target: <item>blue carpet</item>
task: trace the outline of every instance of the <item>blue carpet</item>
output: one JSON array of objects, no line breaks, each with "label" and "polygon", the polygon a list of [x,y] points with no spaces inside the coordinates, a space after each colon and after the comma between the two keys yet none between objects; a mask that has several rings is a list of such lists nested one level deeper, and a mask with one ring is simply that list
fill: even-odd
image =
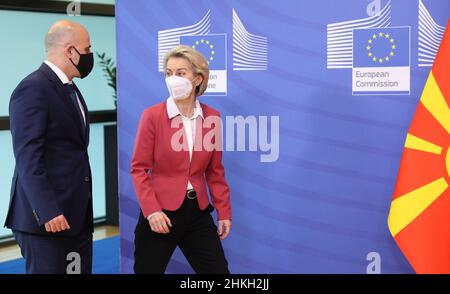
[{"label": "blue carpet", "polygon": [[[119,262],[119,237],[113,237],[94,242],[93,249],[93,274],[118,274],[120,269]],[[25,260],[22,258],[2,263],[0,263],[0,274],[25,274]]]}]

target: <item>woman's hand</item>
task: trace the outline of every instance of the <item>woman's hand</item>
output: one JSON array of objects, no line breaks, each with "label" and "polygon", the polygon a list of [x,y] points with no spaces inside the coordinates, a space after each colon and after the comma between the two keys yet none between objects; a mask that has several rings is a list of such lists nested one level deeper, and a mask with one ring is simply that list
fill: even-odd
[{"label": "woman's hand", "polygon": [[170,232],[169,227],[173,227],[170,220],[164,212],[158,212],[154,214],[153,214],[148,221],[152,230],[153,231],[157,233],[167,234]]},{"label": "woman's hand", "polygon": [[229,234],[231,226],[231,220],[219,220],[218,223],[218,233],[221,240],[224,240]]}]

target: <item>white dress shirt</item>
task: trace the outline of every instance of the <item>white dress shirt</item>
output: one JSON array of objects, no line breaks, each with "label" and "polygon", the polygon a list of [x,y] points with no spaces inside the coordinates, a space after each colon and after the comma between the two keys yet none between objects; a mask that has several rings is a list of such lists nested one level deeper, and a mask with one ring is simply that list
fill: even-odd
[{"label": "white dress shirt", "polygon": [[[192,156],[195,137],[196,123],[198,117],[203,117],[203,112],[200,104],[198,100],[195,101],[195,106],[193,115],[189,118],[181,114],[173,98],[169,97],[166,102],[167,113],[170,120],[171,119],[179,115],[181,116],[185,133],[186,133],[188,147],[189,153],[189,159],[191,162]],[[187,186],[186,190],[193,189],[192,183],[188,180]],[[156,212],[148,216],[147,219],[150,219]]]},{"label": "white dress shirt", "polygon": [[[69,80],[65,73],[55,65],[49,61],[45,59],[44,63],[47,64],[58,77],[64,85],[65,84],[72,84],[72,81],[69,81]],[[86,127],[86,118],[84,109],[80,100],[77,93],[76,92],[77,97],[78,105],[81,111],[83,118],[83,123]]]}]

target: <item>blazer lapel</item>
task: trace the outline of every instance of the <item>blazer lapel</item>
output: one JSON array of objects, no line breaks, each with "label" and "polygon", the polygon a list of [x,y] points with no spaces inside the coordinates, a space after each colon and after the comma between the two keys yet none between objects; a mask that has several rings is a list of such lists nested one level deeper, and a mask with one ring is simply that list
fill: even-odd
[{"label": "blazer lapel", "polygon": [[[167,119],[167,131],[162,134],[164,138],[162,141],[168,142],[168,147],[171,151],[178,150],[172,153],[173,158],[175,162],[181,162],[189,167],[189,154],[187,140],[187,135],[184,128],[181,115],[177,115],[173,117],[169,117],[167,107],[167,103],[164,103],[164,109],[165,115]],[[173,143],[178,145],[176,146],[172,146]],[[171,141],[175,139],[178,141]]]},{"label": "blazer lapel", "polygon": [[191,162],[192,166],[195,160],[198,156],[198,152],[203,152],[204,150],[203,142],[203,138],[207,130],[203,128],[203,120],[201,116],[199,116],[194,120],[195,126],[195,131],[193,144],[193,148]]},{"label": "blazer lapel", "polygon": [[[171,138],[178,137],[179,137],[181,131],[182,136],[180,142],[182,146],[176,146],[176,148],[181,148],[180,154],[189,162],[189,151],[187,139],[187,134],[185,130],[181,115],[178,115],[169,120],[172,125],[177,127],[171,128]],[[174,134],[177,133],[176,135]]]}]

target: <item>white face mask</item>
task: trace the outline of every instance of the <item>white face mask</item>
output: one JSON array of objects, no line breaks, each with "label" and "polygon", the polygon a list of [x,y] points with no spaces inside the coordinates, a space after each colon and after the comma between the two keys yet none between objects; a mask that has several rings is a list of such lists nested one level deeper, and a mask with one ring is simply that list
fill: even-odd
[{"label": "white face mask", "polygon": [[193,89],[193,87],[192,83],[189,79],[181,77],[174,75],[173,75],[166,78],[166,84],[169,92],[171,96],[174,100],[182,100],[188,98],[191,93]]}]

